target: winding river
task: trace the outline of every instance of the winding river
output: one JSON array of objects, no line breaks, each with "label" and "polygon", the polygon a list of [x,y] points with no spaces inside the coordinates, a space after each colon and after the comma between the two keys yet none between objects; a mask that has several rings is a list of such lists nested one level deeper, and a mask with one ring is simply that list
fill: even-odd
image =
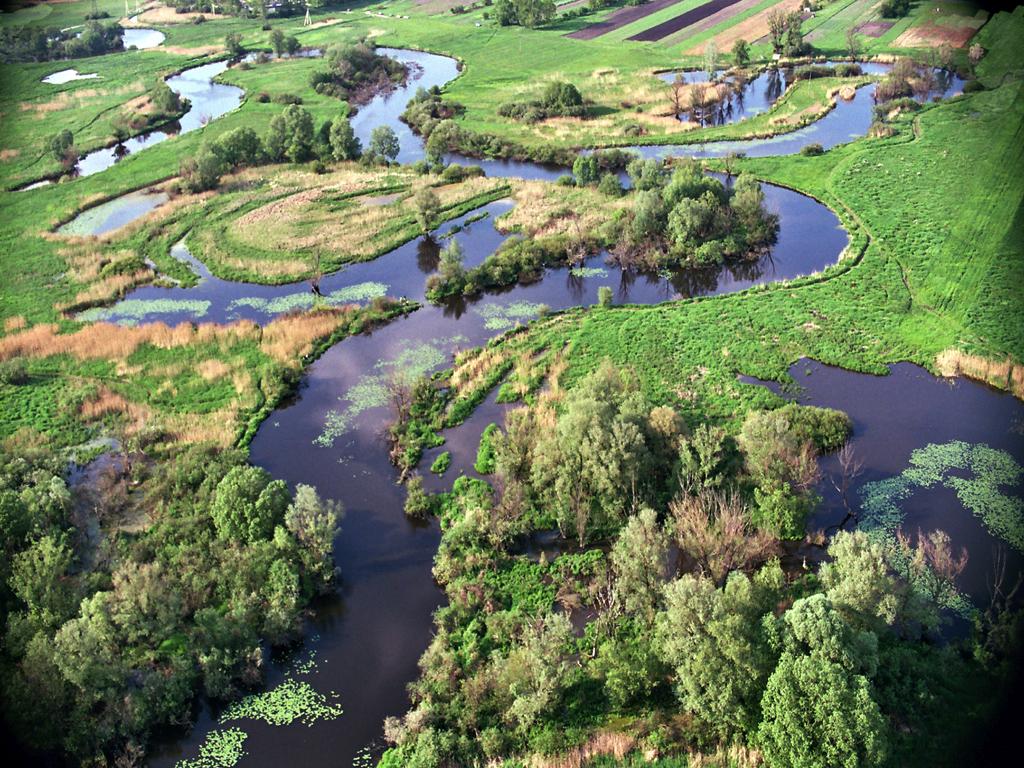
[{"label": "winding river", "polygon": [[[431,614],[444,598],[430,574],[439,539],[437,526],[408,522],[402,511],[404,498],[380,435],[389,417],[382,401],[383,384],[393,372],[429,371],[445,366],[455,350],[481,344],[503,330],[536,316],[542,304],[554,310],[595,303],[599,286],[612,285],[618,302],[650,303],[685,296],[721,293],[819,270],[836,261],[848,239],[829,209],[797,193],[765,184],[769,205],[781,215],[780,240],[769,256],[738,271],[639,275],[607,266],[595,256],[584,271],[548,270],[538,282],[443,306],[429,305],[373,331],[335,345],[310,367],[296,396],[264,421],[251,445],[250,460],[290,483],[314,484],[324,496],[340,500],[347,510],[334,554],[343,576],[337,593],[316,603],[303,648],[317,659],[316,689],[337,692],[345,712],[339,719],[306,727],[278,727],[247,720],[244,765],[348,766],[377,753],[384,716],[402,714],[407,706],[406,685],[417,677],[417,661],[431,637]],[[871,480],[904,469],[910,450],[933,440],[934,427],[919,418],[944,419],[949,407],[990,410],[994,417],[978,422],[963,439],[1021,446],[1006,425],[1024,423],[1022,404],[969,381],[960,381],[944,400],[947,385],[912,367],[898,367],[888,379],[817,369],[806,380],[810,400],[849,410],[855,419],[855,439],[871,456]],[[202,279],[194,288],[139,287],[118,304],[91,315],[123,322],[145,319],[226,321],[244,316],[263,323],[275,313],[309,300],[305,284],[268,287],[216,279],[180,242],[173,254],[189,263]],[[483,207],[488,217],[466,224],[476,211],[371,262],[352,265],[323,279],[324,294],[367,296],[372,291],[422,300],[425,278],[436,269],[440,243],[453,236],[463,245],[470,266],[480,261],[503,241],[493,222],[512,205],[504,199]],[[416,88],[446,83],[458,74],[454,60],[426,53],[385,50],[413,67],[420,77],[363,107],[352,123],[365,145],[371,128],[386,123],[398,132],[403,163],[420,159],[423,145],[397,118]],[[700,156],[720,155],[740,147],[749,154],[793,152],[812,140],[830,146],[864,134],[870,121],[871,95],[866,87],[808,129],[775,140],[706,144]],[[481,430],[504,411],[492,395],[464,425],[446,434],[454,462],[445,480],[427,480],[435,488],[471,466]],[[164,741],[153,753],[150,764],[163,767],[196,755],[219,714],[204,702],[189,734]],[[143,191],[119,208],[120,199],[69,228],[73,232],[108,231],[160,203]],[[196,80],[192,111],[230,109],[234,95],[220,98],[197,81],[217,74],[220,64],[189,70],[174,87]],[[527,163],[482,161],[488,175],[552,178],[564,172]],[[288,662],[275,661],[266,668],[266,688],[273,688],[291,674]],[[945,419],[940,436],[964,434],[957,420]],[[921,377],[930,381],[935,400],[918,399]],[[680,147],[645,147],[644,154],[680,153]],[[826,525],[836,514],[831,501],[822,512]],[[879,408],[880,397],[894,407]],[[921,519],[928,526],[939,517]]]}]

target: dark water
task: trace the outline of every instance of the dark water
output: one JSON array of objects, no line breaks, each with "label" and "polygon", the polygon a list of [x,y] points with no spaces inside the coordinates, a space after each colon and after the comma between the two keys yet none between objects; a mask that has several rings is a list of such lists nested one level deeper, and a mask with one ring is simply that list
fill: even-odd
[{"label": "dark water", "polygon": [[[604,284],[613,287],[617,303],[653,303],[670,299],[733,292],[754,285],[813,273],[835,263],[848,241],[835,214],[817,201],[787,189],[763,184],[767,208],[780,216],[780,236],[771,251],[760,258],[721,269],[636,272],[606,264],[601,256],[589,258],[584,267],[604,274],[574,272],[568,269],[548,270],[542,282],[501,292],[517,298],[521,292],[529,296],[524,300],[559,308],[596,301],[596,289]],[[111,307],[89,310],[78,319],[123,322],[156,321],[177,322],[186,320],[224,322],[248,318],[260,324],[283,312],[311,308],[315,298],[307,282],[271,286],[228,281],[213,276],[204,264],[196,260],[183,242],[173,247],[171,254],[186,262],[200,278],[199,284],[190,288],[148,285],[135,289]],[[374,260],[353,264],[322,278],[319,287],[327,303],[341,304],[366,301],[376,294],[424,301],[424,277],[435,271],[440,250],[456,228],[461,229],[455,236],[465,251],[468,269],[480,263],[507,238],[495,228],[495,219],[513,208],[510,199],[489,204],[443,225],[430,236],[411,241]],[[161,203],[167,196],[141,192],[126,196],[85,212],[60,231],[79,234],[107,232]],[[462,314],[478,302],[457,301],[448,308],[451,313]],[[466,226],[466,220],[486,212],[487,217]]]},{"label": "dark water", "polygon": [[[585,264],[604,273],[580,278],[567,269],[548,270],[538,282],[441,307],[428,305],[369,334],[353,337],[329,349],[309,370],[295,398],[277,409],[261,426],[250,448],[251,461],[290,483],[314,484],[323,496],[341,500],[347,512],[334,554],[344,576],[338,592],[317,604],[303,644],[321,663],[313,682],[318,691],[337,691],[345,712],[339,719],[312,726],[274,727],[251,721],[233,723],[248,733],[242,765],[347,766],[368,747],[379,748],[383,717],[403,714],[408,704],[406,685],[417,677],[416,663],[431,637],[431,614],[444,598],[429,573],[440,536],[435,526],[409,523],[402,512],[404,494],[389,463],[383,433],[390,416],[380,397],[388,380],[446,366],[456,350],[478,345],[507,328],[536,316],[543,304],[552,309],[594,304],[599,286],[612,285],[618,302],[650,303],[676,297],[736,290],[754,282],[783,279],[823,268],[834,261],[847,242],[833,214],[814,201],[787,190],[766,186],[769,205],[781,215],[781,236],[770,256],[742,269],[706,274],[643,275],[604,266],[599,256]],[[918,402],[901,415],[911,395],[851,390],[837,406],[849,410],[857,422],[857,449],[873,453],[877,443],[889,458],[873,458],[872,478],[901,471],[910,449],[935,441],[929,419],[946,418],[942,402],[920,407],[920,422],[914,420]],[[387,285],[387,295],[421,298],[425,277],[436,268],[439,243],[458,220],[375,261],[353,266],[325,278],[320,287],[325,294],[376,281]],[[273,313],[238,299],[274,300],[307,292],[306,285],[267,287],[218,281],[193,259],[203,281],[193,289],[144,287],[130,294],[130,300],[163,299],[209,302],[202,317],[215,321],[247,316],[264,323]],[[421,142],[396,118],[417,87],[445,83],[457,74],[453,60],[427,54],[385,51],[422,67],[420,77],[363,107],[353,124],[364,144],[373,126],[387,123],[398,131],[404,162],[421,157]],[[488,422],[501,420],[494,393],[466,424],[445,436],[455,461],[446,478],[427,480],[433,488],[445,487],[459,471],[470,471],[479,435]],[[510,205],[501,200],[486,207],[491,215],[457,234],[470,266],[485,258],[504,238],[494,230],[493,219]],[[150,764],[163,767],[195,754],[216,718],[206,704],[189,734],[158,746]],[[861,113],[870,115],[870,94],[863,88],[851,104],[832,111],[828,130],[844,141],[855,136]],[[555,172],[527,164],[484,164],[491,175],[524,174],[545,178]],[[820,134],[765,142],[774,151],[796,151],[807,141],[822,141]],[[992,442],[991,430],[1005,430],[1001,415],[975,419],[974,428]],[[272,688],[288,674],[287,665],[274,662],[267,668],[266,689]],[[991,408],[989,400],[955,399],[966,415]],[[883,409],[883,402],[894,403],[891,415],[867,418],[860,410]],[[190,319],[195,314],[171,311],[159,319]],[[844,389],[826,386],[821,397],[838,396]],[[421,468],[425,473],[430,461],[440,449],[431,452]],[[189,261],[190,255],[179,247],[175,254]],[[934,510],[936,519],[948,513],[945,507]],[[905,440],[902,459],[894,446]]]},{"label": "dark water", "polygon": [[[854,429],[851,445],[864,467],[856,486],[892,477],[907,469],[911,453],[930,444],[944,444],[955,440],[973,444],[982,443],[1010,454],[1024,465],[1024,403],[1011,395],[967,378],[938,379],[923,369],[910,363],[893,364],[887,377],[856,373],[804,359],[789,369],[799,388],[795,398],[799,403],[841,409],[851,417]],[[969,510],[965,510],[953,490],[940,485],[918,491],[900,506],[905,513],[904,530],[908,535],[941,529],[949,533],[956,548],[967,547],[970,558],[958,586],[981,607],[988,605],[992,550],[1001,543]],[[841,476],[838,457],[830,454],[820,460],[825,479],[819,488],[824,500],[808,527],[832,530],[844,523],[850,528],[857,520],[846,520],[846,509],[840,495],[828,478]],[[1006,545],[1009,574],[1019,573],[1024,563],[1021,553]],[[846,498],[856,510],[860,497],[855,488]],[[1006,495],[1024,495],[1024,486],[1002,489]],[[767,383],[773,391],[780,392],[778,384]]]}]

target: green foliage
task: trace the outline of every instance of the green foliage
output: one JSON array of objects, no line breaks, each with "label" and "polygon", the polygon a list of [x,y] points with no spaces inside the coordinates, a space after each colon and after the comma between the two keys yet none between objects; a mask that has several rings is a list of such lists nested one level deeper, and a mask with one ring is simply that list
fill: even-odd
[{"label": "green foliage", "polygon": [[342,116],[334,119],[331,124],[329,139],[332,155],[336,161],[353,160],[358,159],[361,153],[361,145],[352,128],[348,116]]},{"label": "green foliage", "polygon": [[378,162],[392,162],[397,158],[400,148],[398,138],[391,126],[383,125],[374,128],[371,133],[369,145],[364,155],[369,159]]},{"label": "green foliage", "polygon": [[343,709],[337,704],[335,695],[327,696],[315,690],[308,682],[287,679],[270,690],[262,693],[249,695],[229,706],[220,716],[219,722],[223,724],[239,720],[259,720],[271,725],[279,726],[299,722],[309,727],[320,721],[327,721],[335,719],[343,714]]},{"label": "green foliage", "polygon": [[480,441],[474,465],[475,471],[483,475],[488,475],[494,473],[496,466],[496,460],[494,442],[495,433],[499,433],[499,428],[497,424],[491,423],[483,430]]},{"label": "green foliage", "polygon": [[179,170],[183,185],[189,192],[199,192],[213,189],[218,185],[220,178],[228,169],[228,165],[214,147],[208,143],[203,143],[194,156],[182,158]]},{"label": "green foliage", "polygon": [[447,471],[451,463],[451,454],[447,451],[442,451],[431,464],[430,471],[435,474],[442,475]]},{"label": "green foliage", "polygon": [[260,467],[239,467],[232,469],[218,484],[211,509],[211,515],[220,537],[251,542],[262,539],[269,539],[275,526],[282,520],[288,503],[288,495],[284,481],[273,480],[269,474]]}]

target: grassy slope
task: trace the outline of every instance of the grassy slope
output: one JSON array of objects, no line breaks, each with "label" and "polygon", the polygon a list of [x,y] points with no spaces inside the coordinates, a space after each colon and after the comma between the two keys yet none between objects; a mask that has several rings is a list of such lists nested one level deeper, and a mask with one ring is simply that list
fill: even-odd
[{"label": "grassy slope", "polygon": [[1024,332],[1012,319],[1024,309],[1019,289],[1024,272],[1019,242],[1024,185],[1012,170],[1024,163],[1024,93],[1017,83],[931,109],[920,116],[920,137],[914,138],[908,125],[901,136],[884,140],[863,140],[818,157],[750,160],[747,167],[762,177],[804,190],[835,206],[862,244],[867,233],[871,241],[858,264],[833,268],[830,279],[806,279],[726,297],[606,310],[574,311],[538,322],[529,333],[508,337],[512,346],[544,344],[556,349],[569,341],[569,379],[593,369],[605,358],[637,368],[651,397],[677,403],[692,413],[728,420],[739,418],[749,406],[773,399],[763,389],[736,382],[738,372],[783,381],[788,365],[804,355],[856,370],[884,373],[886,363],[905,359],[929,366],[939,352],[953,345],[988,356],[1024,359]]}]

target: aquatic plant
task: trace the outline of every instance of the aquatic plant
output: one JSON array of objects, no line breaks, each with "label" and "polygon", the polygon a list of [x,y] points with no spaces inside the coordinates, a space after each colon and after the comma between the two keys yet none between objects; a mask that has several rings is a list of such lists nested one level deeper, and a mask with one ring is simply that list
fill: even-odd
[{"label": "aquatic plant", "polygon": [[[892,536],[903,522],[905,516],[899,504],[919,489],[928,488],[941,484],[954,490],[964,507],[977,516],[993,535],[1000,537],[1017,550],[1024,553],[1024,499],[1003,494],[1001,487],[1019,485],[1024,470],[1009,454],[984,444],[970,444],[960,440],[942,444],[930,444],[911,453],[909,467],[900,474],[888,479],[865,484],[861,490],[863,519],[860,527],[870,530],[881,530]],[[965,477],[955,473],[969,472],[973,477]]]},{"label": "aquatic plant", "polygon": [[494,304],[486,304],[480,307],[476,311],[485,318],[484,327],[489,330],[501,331],[509,329],[522,322],[537,317],[540,313],[543,304],[524,301],[518,301],[506,305]]},{"label": "aquatic plant", "polygon": [[602,278],[607,277],[608,273],[606,269],[599,267],[591,267],[581,266],[579,267],[575,267],[569,270],[571,275],[578,278],[591,278],[595,277]]},{"label": "aquatic plant", "polygon": [[430,471],[435,474],[442,475],[447,471],[451,464],[451,455],[449,451],[444,451],[437,456],[430,467]]},{"label": "aquatic plant", "polygon": [[456,335],[451,337],[438,339],[432,343],[423,342],[406,345],[391,360],[379,360],[373,368],[381,373],[366,374],[338,399],[349,404],[343,408],[333,409],[326,414],[324,427],[314,440],[314,444],[323,447],[330,447],[338,437],[348,431],[357,417],[368,410],[385,406],[388,402],[388,382],[396,374],[410,382],[444,364],[454,348],[467,342],[466,336]]},{"label": "aquatic plant", "polygon": [[183,760],[176,762],[176,768],[230,768],[238,763],[245,754],[243,746],[248,734],[237,728],[229,728],[224,730],[214,729],[207,733],[197,758]]},{"label": "aquatic plant", "polygon": [[227,310],[232,311],[242,307],[248,307],[267,314],[277,314],[311,308],[317,304],[335,306],[366,301],[386,295],[389,288],[388,284],[372,281],[368,281],[343,288],[320,297],[308,291],[297,292],[267,299],[258,297],[245,297],[231,301]]},{"label": "aquatic plant", "polygon": [[222,724],[235,720],[246,719],[261,720],[271,725],[288,725],[297,721],[309,726],[321,720],[332,720],[344,713],[341,706],[331,701],[337,697],[333,692],[330,697],[321,693],[305,682],[300,682],[293,679],[287,679],[271,690],[256,694],[252,694],[233,704],[222,714],[218,722]]},{"label": "aquatic plant", "polygon": [[92,322],[116,320],[124,322],[137,322],[153,315],[186,314],[194,318],[206,316],[212,302],[206,300],[170,299],[154,299],[150,300],[134,299],[126,299],[108,307],[97,307],[86,310],[77,315],[77,319],[83,322]]}]

